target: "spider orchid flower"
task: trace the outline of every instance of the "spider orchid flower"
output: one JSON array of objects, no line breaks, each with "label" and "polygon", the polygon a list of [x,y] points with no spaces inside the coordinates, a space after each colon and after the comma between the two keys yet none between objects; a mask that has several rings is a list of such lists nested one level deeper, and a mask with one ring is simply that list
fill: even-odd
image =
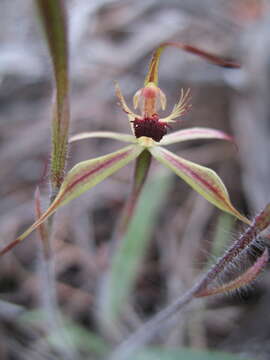
[{"label": "spider orchid flower", "polygon": [[167,134],[173,123],[182,116],[191,108],[190,101],[190,89],[180,91],[180,98],[169,115],[163,118],[159,117],[159,109],[166,110],[166,96],[158,86],[158,71],[160,56],[164,49],[169,46],[173,46],[200,56],[213,63],[223,67],[236,68],[240,65],[222,59],[192,46],[176,42],[167,42],[160,45],[154,52],[145,81],[144,86],[136,92],[133,99],[134,111],[139,111],[138,114],[132,111],[126,102],[118,84],[116,84],[116,93],[121,107],[128,117],[132,134],[125,134],[113,132],[88,132],[75,135],[71,137],[70,142],[93,138],[108,138],[130,143],[130,145],[110,154],[78,163],[68,172],[56,197],[47,210],[41,215],[39,219],[14,241],[6,246],[0,253],[3,254],[28,236],[31,232],[37,228],[59,208],[79,196],[146,152],[152,157],[169,168],[206,199],[220,209],[233,215],[245,223],[250,224],[249,220],[234,208],[230,200],[226,187],[216,173],[211,169],[186,160],[162,147],[175,143],[199,139],[218,139],[232,141],[230,136],[219,130],[201,127],[196,127],[180,130]]}]

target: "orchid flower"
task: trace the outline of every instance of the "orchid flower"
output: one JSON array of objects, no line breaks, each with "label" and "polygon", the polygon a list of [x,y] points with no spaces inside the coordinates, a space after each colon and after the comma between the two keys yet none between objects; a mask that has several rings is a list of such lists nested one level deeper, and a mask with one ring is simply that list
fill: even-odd
[{"label": "orchid flower", "polygon": [[118,84],[116,84],[116,95],[123,110],[128,118],[132,134],[125,134],[114,132],[88,132],[75,135],[71,137],[70,142],[93,138],[108,138],[130,143],[130,145],[110,154],[78,163],[68,172],[55,199],[46,211],[41,215],[39,219],[14,241],[5,247],[0,253],[3,254],[25,238],[48,218],[60,207],[76,198],[135,159],[140,159],[147,153],[148,159],[152,157],[170,169],[196,191],[211,203],[220,209],[233,215],[245,223],[250,224],[249,220],[233,207],[226,188],[219,176],[213,170],[187,160],[167,150],[164,146],[189,140],[204,139],[218,139],[232,141],[232,137],[219,130],[201,127],[196,127],[180,130],[167,134],[173,123],[180,118],[191,108],[190,101],[190,89],[180,91],[179,100],[168,116],[160,119],[159,110],[166,110],[166,96],[158,85],[158,71],[160,55],[167,46],[173,46],[200,56],[217,65],[224,67],[235,68],[240,66],[232,62],[227,61],[192,46],[176,42],[167,42],[160,45],[154,52],[145,81],[144,86],[136,92],[133,98],[134,112],[128,106]]}]

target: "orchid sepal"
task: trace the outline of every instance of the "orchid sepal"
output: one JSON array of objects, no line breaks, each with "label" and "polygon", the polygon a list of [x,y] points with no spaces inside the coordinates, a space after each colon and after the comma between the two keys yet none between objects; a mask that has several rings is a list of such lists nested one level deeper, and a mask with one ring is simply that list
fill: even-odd
[{"label": "orchid sepal", "polygon": [[235,209],[231,203],[227,189],[217,174],[213,170],[184,159],[161,147],[156,146],[148,149],[155,158],[173,171],[195,190],[207,200],[218,208],[235,216],[240,220],[247,224],[251,224],[249,220]]},{"label": "orchid sepal", "polygon": [[160,57],[166,47],[174,47],[179,49],[193,54],[203,58],[209,62],[215,65],[226,68],[239,68],[240,66],[238,63],[228,60],[193,46],[180,42],[167,41],[163,43],[157,48],[155,50],[151,59],[148,72],[145,79],[144,86],[151,82],[158,86],[158,71],[159,67]]},{"label": "orchid sepal", "polygon": [[6,246],[0,251],[0,255],[4,254],[14,246],[23,240],[32,232],[40,226],[45,221],[57,210],[61,207],[90,189],[139,156],[144,149],[144,148],[138,145],[130,145],[110,154],[93,159],[81,162],[74,166],[67,174],[55,199],[46,211],[22,234],[14,241]]}]

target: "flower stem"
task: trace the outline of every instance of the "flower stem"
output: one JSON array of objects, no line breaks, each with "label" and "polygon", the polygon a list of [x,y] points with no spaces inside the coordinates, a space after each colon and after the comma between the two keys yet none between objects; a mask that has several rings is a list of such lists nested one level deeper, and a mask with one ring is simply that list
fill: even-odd
[{"label": "flower stem", "polygon": [[139,155],[136,161],[135,167],[134,176],[133,186],[131,192],[127,201],[125,205],[120,223],[116,232],[117,236],[116,238],[122,238],[125,234],[128,228],[130,222],[132,218],[142,189],[146,179],[151,164],[151,160],[152,156],[149,151],[145,150]]}]

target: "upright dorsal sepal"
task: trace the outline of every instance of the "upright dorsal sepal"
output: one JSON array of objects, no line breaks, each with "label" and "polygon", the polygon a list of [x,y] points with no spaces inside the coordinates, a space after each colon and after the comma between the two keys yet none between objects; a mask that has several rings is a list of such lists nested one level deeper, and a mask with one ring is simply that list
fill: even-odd
[{"label": "upright dorsal sepal", "polygon": [[175,47],[203,58],[209,62],[222,67],[229,68],[238,68],[241,66],[237,63],[223,58],[205,51],[193,46],[184,43],[178,42],[168,41],[170,42],[165,42],[160,45],[154,52],[151,59],[148,72],[146,76],[144,85],[146,86],[149,83],[153,83],[158,87],[158,71],[159,67],[160,57],[167,46]]}]

